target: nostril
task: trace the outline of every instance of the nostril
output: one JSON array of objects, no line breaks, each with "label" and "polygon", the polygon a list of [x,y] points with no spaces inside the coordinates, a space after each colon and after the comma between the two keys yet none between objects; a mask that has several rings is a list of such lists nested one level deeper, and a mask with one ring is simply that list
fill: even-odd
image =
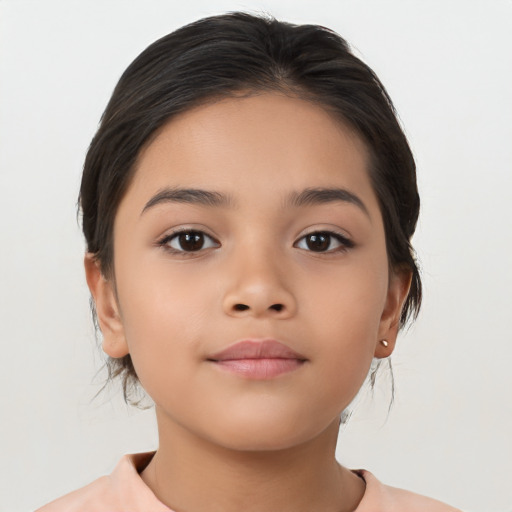
[{"label": "nostril", "polygon": [[[234,310],[239,311],[245,311],[251,308],[250,307],[250,306],[243,304],[239,303],[234,305]],[[276,311],[280,312],[284,309],[284,305],[282,304],[273,304],[267,309],[272,309]]]}]

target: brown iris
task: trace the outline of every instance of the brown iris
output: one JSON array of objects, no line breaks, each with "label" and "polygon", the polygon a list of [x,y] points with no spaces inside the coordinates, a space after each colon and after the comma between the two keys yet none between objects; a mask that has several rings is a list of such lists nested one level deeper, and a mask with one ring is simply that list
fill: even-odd
[{"label": "brown iris", "polygon": [[327,250],[329,247],[331,239],[330,235],[326,233],[315,233],[307,236],[306,239],[306,244],[309,249],[313,251],[319,252]]},{"label": "brown iris", "polygon": [[195,232],[191,232],[181,233],[178,238],[180,246],[186,251],[198,251],[203,247],[204,243],[204,235],[199,232]]}]

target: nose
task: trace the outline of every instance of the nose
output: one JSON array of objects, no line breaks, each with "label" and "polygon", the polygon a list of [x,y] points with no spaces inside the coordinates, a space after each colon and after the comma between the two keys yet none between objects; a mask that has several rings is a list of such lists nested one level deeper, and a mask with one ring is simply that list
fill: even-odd
[{"label": "nose", "polygon": [[276,318],[283,319],[290,318],[295,314],[297,307],[295,296],[285,284],[290,277],[285,275],[285,265],[279,263],[276,256],[260,251],[246,250],[234,256],[233,260],[227,264],[227,275],[223,307],[225,313],[234,317]]}]

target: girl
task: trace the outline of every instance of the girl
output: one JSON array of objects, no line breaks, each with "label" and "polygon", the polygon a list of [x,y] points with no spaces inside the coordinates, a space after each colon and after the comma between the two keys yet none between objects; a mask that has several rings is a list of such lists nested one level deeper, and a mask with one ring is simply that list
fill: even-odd
[{"label": "girl", "polygon": [[373,360],[391,356],[399,329],[421,306],[421,282],[410,243],[419,213],[414,160],[386,92],[374,73],[351,53],[345,41],[328,29],[311,25],[297,26],[241,12],[204,19],[180,29],[149,46],[126,70],[114,91],[86,157],[79,199],[87,247],[85,270],[112,375],[121,378],[127,400],[138,382],[155,402],[160,442],[156,452],[123,456],[112,474],[41,508],[39,512],[194,511],[446,512],[457,510],[438,501],[381,484],[368,470],[348,470],[335,460],[336,439],[344,413],[367,377]]}]

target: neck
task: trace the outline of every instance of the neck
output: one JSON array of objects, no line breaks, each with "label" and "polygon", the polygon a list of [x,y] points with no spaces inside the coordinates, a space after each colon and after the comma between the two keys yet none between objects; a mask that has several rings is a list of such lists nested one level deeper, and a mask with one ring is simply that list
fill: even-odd
[{"label": "neck", "polygon": [[207,511],[212,512],[260,512],[264,511],[299,512],[318,510],[325,512],[354,512],[362,498],[365,487],[364,481],[336,462],[335,453],[338,430],[337,419],[317,437],[303,444],[282,450],[256,451],[244,451],[228,449],[201,438],[182,428],[156,409],[160,440],[159,448],[149,464],[140,475],[159,500],[173,510],[187,512]]}]

